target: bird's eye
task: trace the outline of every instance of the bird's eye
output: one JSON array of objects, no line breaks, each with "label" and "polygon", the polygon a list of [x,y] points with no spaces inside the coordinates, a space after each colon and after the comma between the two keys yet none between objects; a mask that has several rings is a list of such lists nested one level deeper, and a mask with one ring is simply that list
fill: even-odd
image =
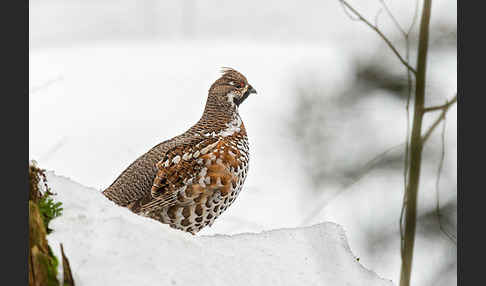
[{"label": "bird's eye", "polygon": [[239,85],[240,88],[242,88],[246,85],[242,82],[240,82]]}]

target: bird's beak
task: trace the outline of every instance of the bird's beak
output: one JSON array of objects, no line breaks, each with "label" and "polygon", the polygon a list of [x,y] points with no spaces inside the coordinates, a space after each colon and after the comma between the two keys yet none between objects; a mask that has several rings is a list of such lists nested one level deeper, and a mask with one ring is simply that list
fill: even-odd
[{"label": "bird's beak", "polygon": [[239,106],[245,99],[249,97],[250,94],[255,94],[258,92],[250,85],[248,85],[248,88],[247,88],[245,93],[240,97],[235,97],[234,101],[237,106]]},{"label": "bird's beak", "polygon": [[257,94],[257,92],[251,85],[249,88],[249,94]]}]

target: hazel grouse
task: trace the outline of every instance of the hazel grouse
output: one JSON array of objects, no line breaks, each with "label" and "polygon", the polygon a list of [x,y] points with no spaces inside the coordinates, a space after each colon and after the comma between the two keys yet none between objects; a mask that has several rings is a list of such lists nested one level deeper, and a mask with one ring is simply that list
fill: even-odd
[{"label": "hazel grouse", "polygon": [[249,165],[249,146],[246,130],[238,111],[239,105],[251,94],[257,93],[243,75],[232,68],[223,68],[223,75],[213,83],[209,90],[206,105],[202,116],[198,122],[182,134],[158,144],[133,162],[119,176],[102,194],[120,206],[126,207],[137,214],[149,217],[175,228],[195,234],[207,225],[212,225],[215,219],[231,205],[238,195],[246,178]]}]

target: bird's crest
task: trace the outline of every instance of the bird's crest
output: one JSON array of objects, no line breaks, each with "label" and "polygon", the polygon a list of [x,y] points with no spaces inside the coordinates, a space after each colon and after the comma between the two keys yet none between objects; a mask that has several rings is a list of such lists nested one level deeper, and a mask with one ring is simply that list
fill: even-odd
[{"label": "bird's crest", "polygon": [[222,78],[226,78],[230,80],[236,80],[240,81],[247,82],[247,80],[245,76],[244,76],[239,72],[232,68],[228,67],[223,67],[221,68]]},{"label": "bird's crest", "polygon": [[238,73],[235,69],[228,67],[222,67],[221,70],[221,72],[223,76],[228,73],[236,72]]}]

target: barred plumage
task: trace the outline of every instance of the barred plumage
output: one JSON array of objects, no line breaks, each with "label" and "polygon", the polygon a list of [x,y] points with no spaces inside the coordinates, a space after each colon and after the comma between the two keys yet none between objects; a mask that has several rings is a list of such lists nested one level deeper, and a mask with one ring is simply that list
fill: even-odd
[{"label": "barred plumage", "polygon": [[128,208],[135,213],[155,219],[172,227],[195,234],[204,227],[213,223],[215,219],[231,205],[240,192],[248,171],[249,157],[248,139],[244,125],[238,113],[238,106],[251,94],[256,92],[243,75],[231,68],[224,68],[222,76],[210,87],[204,112],[200,120],[186,132],[169,140],[162,142],[134,161],[102,194],[117,204]]}]

